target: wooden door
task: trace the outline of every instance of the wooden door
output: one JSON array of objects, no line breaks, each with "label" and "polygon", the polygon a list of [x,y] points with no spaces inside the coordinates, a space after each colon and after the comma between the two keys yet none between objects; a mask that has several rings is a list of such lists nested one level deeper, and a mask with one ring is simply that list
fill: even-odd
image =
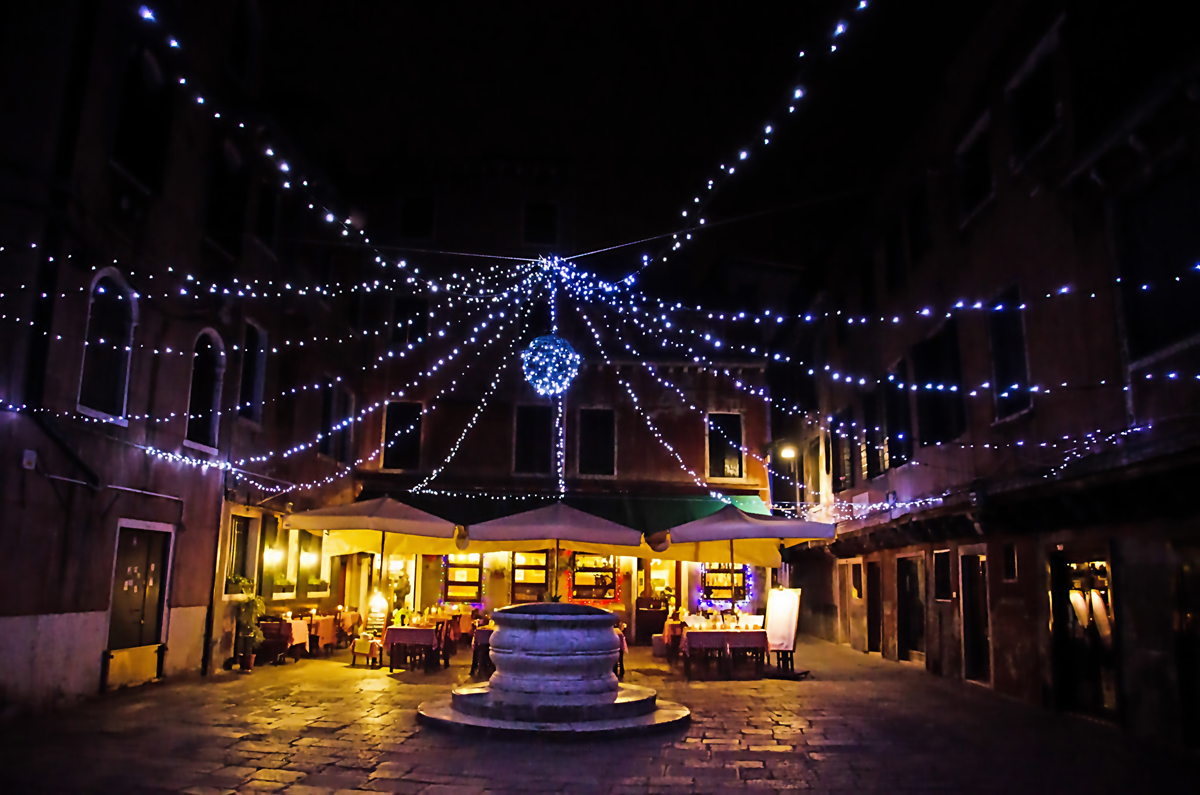
[{"label": "wooden door", "polygon": [[164,588],[169,537],[167,533],[123,527],[119,530],[112,594],[108,649],[113,650],[156,644],[161,640]]},{"label": "wooden door", "polygon": [[882,590],[881,565],[877,562],[868,562],[867,567],[867,583],[866,587],[867,607],[867,628],[868,639],[867,651],[872,652],[881,652],[882,646]]},{"label": "wooden door", "polygon": [[975,681],[990,682],[990,635],[988,607],[986,567],[986,555],[963,555],[961,559],[961,579],[964,661],[964,678]]},{"label": "wooden door", "polygon": [[898,653],[901,660],[923,661],[925,650],[925,619],[924,558],[919,556],[897,558],[897,619]]}]

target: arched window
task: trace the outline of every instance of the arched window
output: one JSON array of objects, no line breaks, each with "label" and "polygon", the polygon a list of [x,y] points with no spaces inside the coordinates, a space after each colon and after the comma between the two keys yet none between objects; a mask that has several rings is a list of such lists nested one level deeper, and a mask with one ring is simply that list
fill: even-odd
[{"label": "arched window", "polygon": [[253,75],[257,64],[261,34],[261,20],[257,4],[251,0],[239,0],[236,4],[233,26],[230,39],[229,66],[234,76],[244,83],[248,83]]},{"label": "arched window", "polygon": [[225,354],[219,337],[213,331],[205,331],[200,334],[195,343],[187,421],[186,440],[195,444],[215,449],[217,445],[221,391],[224,369]]},{"label": "arched window", "polygon": [[89,308],[83,364],[78,402],[80,408],[111,417],[123,417],[125,413],[133,330],[136,323],[136,299],[115,271],[108,270],[102,273],[93,283]]},{"label": "arched window", "polygon": [[112,157],[113,162],[150,192],[157,192],[161,187],[171,124],[171,93],[159,61],[150,50],[142,48],[135,52],[127,65]]},{"label": "arched window", "polygon": [[246,200],[248,188],[247,166],[242,151],[233,140],[226,138],[221,141],[214,152],[209,190],[206,232],[210,241],[235,260],[239,257],[246,218]]}]

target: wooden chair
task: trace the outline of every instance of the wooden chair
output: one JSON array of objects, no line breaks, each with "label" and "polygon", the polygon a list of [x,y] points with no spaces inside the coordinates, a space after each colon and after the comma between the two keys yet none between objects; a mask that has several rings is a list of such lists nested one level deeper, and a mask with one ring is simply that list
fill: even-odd
[{"label": "wooden chair", "polygon": [[450,631],[451,624],[450,620],[441,620],[436,622],[435,635],[438,642],[433,654],[434,662],[434,668],[436,671],[439,655],[442,667],[450,668],[450,658],[453,653],[452,649],[451,630]]},{"label": "wooden chair", "polygon": [[264,616],[259,619],[259,627],[263,634],[263,640],[256,653],[260,661],[278,665],[286,662],[290,641],[290,628],[281,618],[274,616]]},{"label": "wooden chair", "polygon": [[382,648],[380,643],[369,632],[364,632],[351,644],[352,658],[352,666],[356,665],[357,658],[360,654],[366,656],[368,665],[374,668],[381,667]]}]

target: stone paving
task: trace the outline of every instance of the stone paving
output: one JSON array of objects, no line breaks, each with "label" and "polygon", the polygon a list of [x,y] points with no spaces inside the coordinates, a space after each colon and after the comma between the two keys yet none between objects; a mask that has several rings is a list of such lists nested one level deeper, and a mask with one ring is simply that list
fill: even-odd
[{"label": "stone paving", "polygon": [[918,670],[809,639],[796,649],[797,669],[812,671],[805,681],[685,681],[640,648],[628,656],[626,681],[658,688],[664,697],[692,707],[694,719],[687,729],[649,737],[570,743],[519,742],[441,733],[416,725],[415,706],[466,679],[467,654],[460,653],[450,669],[434,674],[353,668],[341,656],[257,669],[253,673],[142,688],[90,703],[68,712],[0,726],[0,793],[215,793],[277,792],[306,795],[389,792],[428,795],[468,795],[478,793],[707,793],[780,790],[922,792],[1200,792],[1200,757],[1141,746],[1110,726],[1009,701],[981,688],[942,680]]}]

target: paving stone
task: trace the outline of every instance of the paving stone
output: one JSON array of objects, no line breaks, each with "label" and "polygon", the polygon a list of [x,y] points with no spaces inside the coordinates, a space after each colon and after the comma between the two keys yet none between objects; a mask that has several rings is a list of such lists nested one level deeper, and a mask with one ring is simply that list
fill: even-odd
[{"label": "paving stone", "polygon": [[687,704],[693,711],[692,725],[663,735],[562,744],[443,734],[415,724],[416,705],[466,680],[466,655],[459,654],[451,668],[431,674],[350,668],[343,658],[304,660],[295,665],[257,669],[252,676],[220,676],[128,691],[66,711],[0,726],[0,793],[44,792],[46,771],[53,771],[56,795],[112,792],[218,794],[272,790],[295,795],[396,792],[405,795],[468,793],[740,793],[784,790],[906,792],[992,791],[1020,793],[1194,791],[1195,757],[1130,742],[1114,728],[1046,711],[830,644],[802,640],[796,652],[812,675],[807,681],[685,681],[638,647],[629,652],[627,682],[655,687],[663,698]]}]

